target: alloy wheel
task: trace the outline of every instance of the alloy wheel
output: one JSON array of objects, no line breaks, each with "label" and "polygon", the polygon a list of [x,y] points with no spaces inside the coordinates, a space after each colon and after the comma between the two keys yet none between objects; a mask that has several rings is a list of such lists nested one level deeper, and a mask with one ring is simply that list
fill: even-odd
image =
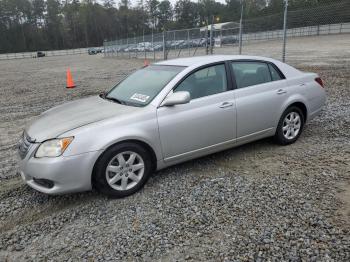
[{"label": "alloy wheel", "polygon": [[302,122],[301,117],[298,112],[293,111],[286,115],[286,116],[283,121],[282,129],[284,137],[289,140],[295,139],[297,137],[301,130],[301,126]]},{"label": "alloy wheel", "polygon": [[106,180],[109,185],[114,189],[119,191],[123,191],[128,190],[136,186],[142,178],[144,174],[145,169],[145,165],[143,159],[138,153],[130,151],[127,151],[119,153],[114,157],[113,157],[107,166],[106,171]]}]

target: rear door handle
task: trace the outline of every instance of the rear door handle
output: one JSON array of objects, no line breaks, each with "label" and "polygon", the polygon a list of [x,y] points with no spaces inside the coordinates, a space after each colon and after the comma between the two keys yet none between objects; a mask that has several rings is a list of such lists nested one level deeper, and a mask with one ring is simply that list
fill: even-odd
[{"label": "rear door handle", "polygon": [[287,92],[287,91],[283,89],[279,89],[277,92],[278,95],[286,94]]},{"label": "rear door handle", "polygon": [[225,102],[221,104],[220,107],[221,108],[223,108],[232,107],[234,104],[230,102]]}]

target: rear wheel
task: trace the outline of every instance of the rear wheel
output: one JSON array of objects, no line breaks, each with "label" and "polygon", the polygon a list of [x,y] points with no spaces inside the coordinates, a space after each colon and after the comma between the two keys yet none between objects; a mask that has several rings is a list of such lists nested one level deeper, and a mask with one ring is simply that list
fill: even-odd
[{"label": "rear wheel", "polygon": [[275,137],[274,136],[276,142],[282,145],[288,145],[294,143],[300,136],[302,132],[304,125],[304,120],[305,118],[301,110],[297,107],[292,106],[287,109],[282,115],[277,128],[276,132]]},{"label": "rear wheel", "polygon": [[128,196],[136,192],[142,188],[148,179],[152,171],[152,164],[150,156],[147,150],[146,150],[140,145],[133,143],[120,143],[105,151],[96,164],[94,174],[94,186],[101,192],[107,195],[115,197],[123,197]]}]

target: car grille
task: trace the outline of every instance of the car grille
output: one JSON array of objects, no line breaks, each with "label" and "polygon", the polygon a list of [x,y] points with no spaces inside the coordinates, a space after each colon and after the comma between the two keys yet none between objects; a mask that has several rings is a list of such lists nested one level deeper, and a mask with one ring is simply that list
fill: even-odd
[{"label": "car grille", "polygon": [[18,144],[18,148],[19,154],[22,160],[23,159],[26,157],[26,156],[33,142],[31,138],[24,132]]}]

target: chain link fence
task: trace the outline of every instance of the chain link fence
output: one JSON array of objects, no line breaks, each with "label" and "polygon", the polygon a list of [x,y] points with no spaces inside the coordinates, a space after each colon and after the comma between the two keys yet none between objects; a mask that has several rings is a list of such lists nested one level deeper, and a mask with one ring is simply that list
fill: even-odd
[{"label": "chain link fence", "polygon": [[[288,59],[289,52],[293,53],[296,45],[291,46],[287,43],[291,39],[298,39],[302,43],[302,37],[315,37],[327,35],[342,34],[350,34],[350,1],[345,1],[323,5],[311,5],[305,8],[299,9],[292,6],[288,6],[288,0],[284,0],[284,11],[277,13],[247,20],[242,17],[242,23],[238,22],[231,22],[230,29],[219,24],[210,25],[206,27],[169,31],[114,41],[108,41],[104,42],[104,53],[106,57],[118,57],[152,59],[157,60],[211,54],[229,54],[266,55],[282,60]],[[272,42],[272,46],[267,46],[263,44],[265,42]],[[242,9],[244,12],[244,4]]]},{"label": "chain link fence", "polygon": [[208,42],[207,32],[198,28],[191,29],[167,31],[160,33],[113,41],[104,42],[104,50],[105,56],[111,56],[127,58],[161,59],[175,58],[177,57],[192,56],[206,53],[206,49],[208,45],[207,40]]}]

